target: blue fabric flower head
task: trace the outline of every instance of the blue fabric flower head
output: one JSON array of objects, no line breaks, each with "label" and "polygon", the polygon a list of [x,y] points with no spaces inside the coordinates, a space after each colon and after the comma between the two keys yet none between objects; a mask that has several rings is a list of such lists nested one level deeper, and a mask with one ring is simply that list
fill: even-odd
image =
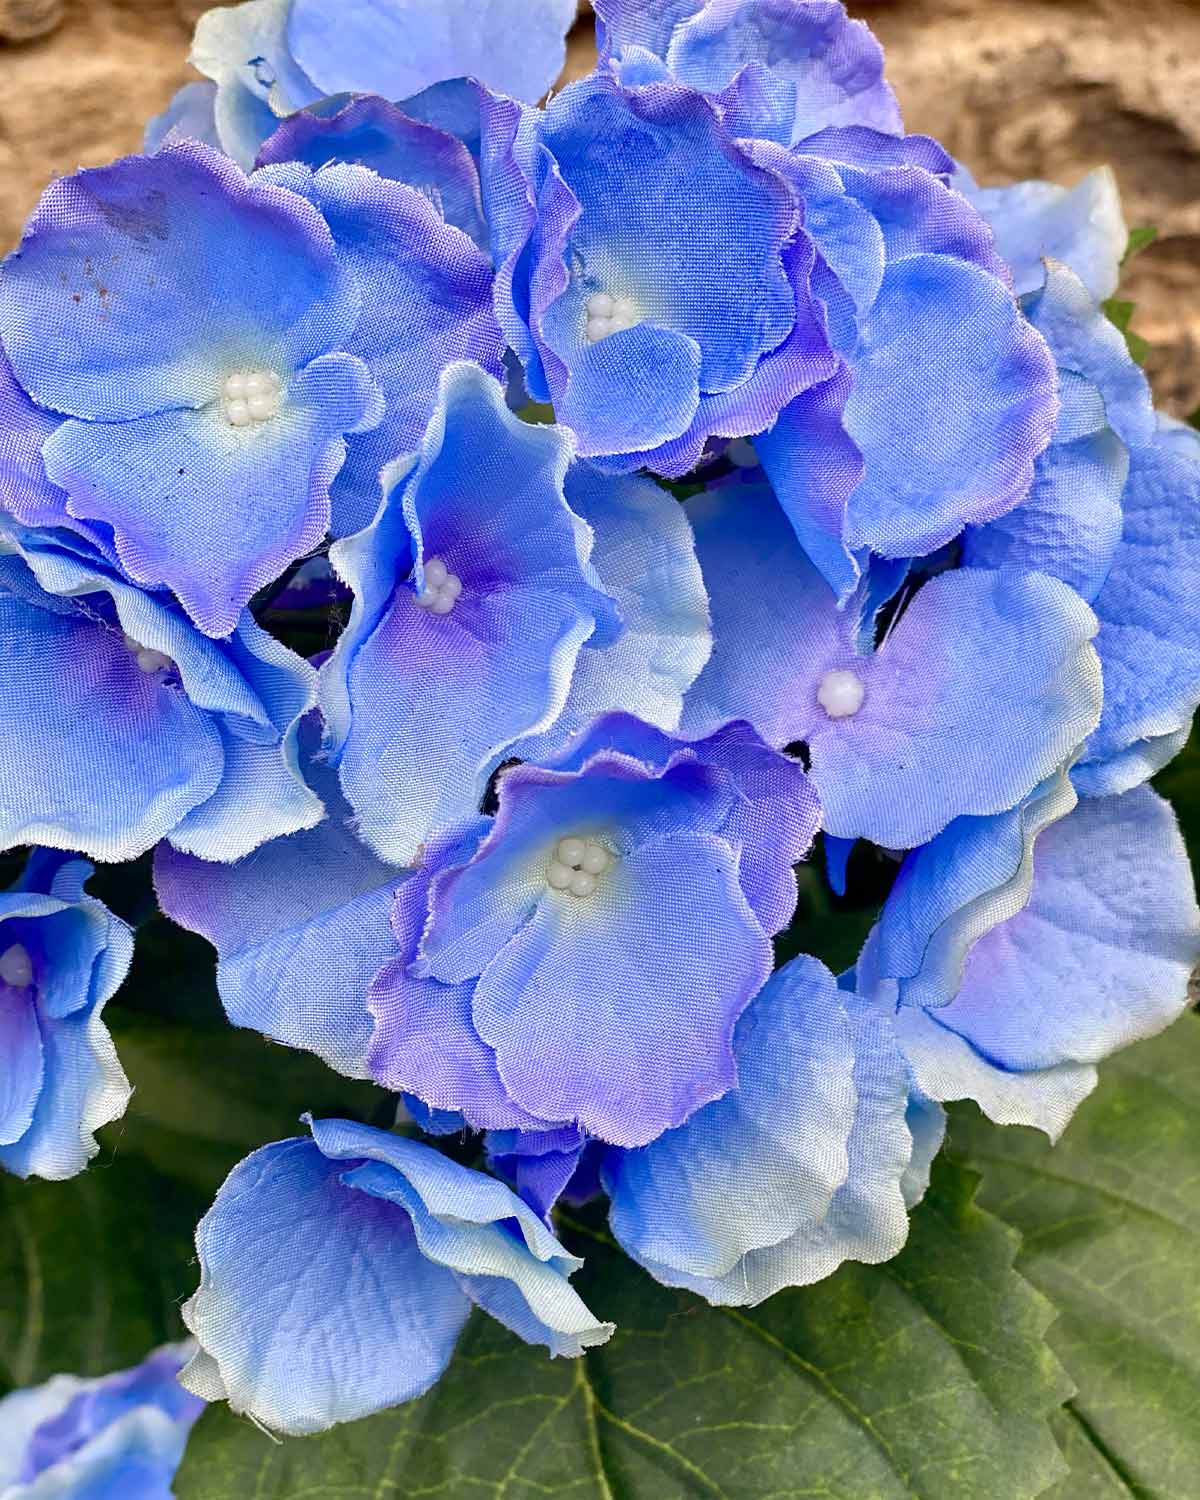
[{"label": "blue fabric flower head", "polygon": [[[560,68],[570,0],[249,0],[202,16],[191,56],[203,73],[150,129],[147,152],[51,184],[0,275],[0,850],[38,846],[0,900],[0,1166],[23,1176],[77,1173],[130,1095],[101,1013],[130,966],[132,933],[85,889],[93,860],[153,859],[160,911],[210,941],[227,1018],[389,1092],[390,1130],[333,1117],[253,1151],[230,1172],[196,1231],[201,1282],[182,1312],[195,1344],[158,1353],[135,1372],[19,1393],[0,1403],[0,1490],[13,1500],[79,1493],[160,1500],[201,1397],[286,1434],[306,1434],[421,1396],[442,1375],[474,1307],[552,1356],[580,1357],[614,1328],[579,1297],[556,1206],[605,1197],[612,1236],[646,1274],[721,1306],[746,1305],[900,1251],[944,1133],[943,1101],[972,1098],[991,1118],[1061,1132],[1107,1056],[1179,1015],[1200,950],[1200,920],[1174,815],[1146,782],[1183,744],[1200,697],[1200,434],[1161,415],[1103,301],[1114,292],[1126,235],[1111,177],[981,190],[933,139],[905,133],[876,40],[834,0],[597,0],[598,66],[538,107]],[[840,977],[806,951],[795,874],[820,833],[830,887],[849,896],[865,863],[878,877],[857,963]]]}]

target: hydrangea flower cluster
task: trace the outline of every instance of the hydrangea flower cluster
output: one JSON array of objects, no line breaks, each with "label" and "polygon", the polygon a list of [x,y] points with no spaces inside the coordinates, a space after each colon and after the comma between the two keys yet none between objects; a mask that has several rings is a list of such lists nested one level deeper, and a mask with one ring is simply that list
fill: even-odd
[{"label": "hydrangea flower cluster", "polygon": [[[213,944],[228,1019],[397,1095],[398,1129],[320,1118],[237,1165],[197,1230],[201,1284],[183,1311],[194,1341],[182,1384],[284,1433],[307,1433],[416,1397],[439,1377],[473,1305],[552,1355],[577,1356],[613,1331],[578,1295],[554,1207],[606,1195],[612,1236],[652,1276],[717,1303],[746,1305],[899,1250],[943,1136],[943,1101],[972,1098],[994,1119],[1061,1132],[1107,1055],[1173,1020],[1200,952],[1200,919],[1174,814],[1146,783],[1182,746],[1200,695],[1200,435],[1154,411],[1143,375],[1105,314],[1127,238],[1112,177],[984,190],[933,139],[905,133],[875,38],[835,0],[597,0],[597,67],[538,106],[560,69],[573,3],[249,0],[201,18],[192,59],[203,73],[149,129],[145,152],[52,183],[0,273],[0,605],[10,665],[0,682],[0,828],[6,849],[38,845],[0,909],[0,1163],[19,1174],[70,1175],[129,1095],[100,1011],[129,966],[132,934],[84,890],[88,861],[153,856],[161,910]],[[856,966],[839,976],[809,954],[776,964],[806,858],[837,891],[863,842],[895,857],[895,879]],[[330,648],[309,661],[287,644],[289,610],[329,620]],[[13,1483],[59,1460],[35,1440]]]}]

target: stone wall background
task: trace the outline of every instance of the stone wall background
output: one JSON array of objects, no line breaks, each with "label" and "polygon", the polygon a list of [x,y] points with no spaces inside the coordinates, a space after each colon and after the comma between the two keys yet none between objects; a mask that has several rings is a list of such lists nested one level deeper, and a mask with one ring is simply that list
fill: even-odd
[{"label": "stone wall background", "polygon": [[[889,52],[889,71],[911,129],[935,134],[987,184],[1037,176],[1070,183],[1097,164],[1111,162],[1121,184],[1129,225],[1157,225],[1160,239],[1132,265],[1123,293],[1139,303],[1133,326],[1155,346],[1149,366],[1161,403],[1180,414],[1200,407],[1200,0],[912,0],[851,0],[850,9],[874,26]],[[14,38],[54,28],[30,40],[0,40],[0,241],[8,245],[49,177],[137,149],[144,120],[160,110],[189,72],[184,62],[193,22],[208,0],[0,0],[0,37]],[[590,18],[586,18],[570,49],[568,77],[588,68]]]}]

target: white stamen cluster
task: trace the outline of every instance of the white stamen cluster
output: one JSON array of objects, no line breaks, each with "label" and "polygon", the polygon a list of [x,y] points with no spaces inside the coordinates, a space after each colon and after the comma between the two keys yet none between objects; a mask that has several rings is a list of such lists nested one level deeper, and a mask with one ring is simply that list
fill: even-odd
[{"label": "white stamen cluster", "polygon": [[225,417],[232,426],[240,428],[264,422],[277,415],[280,409],[282,383],[279,375],[273,370],[261,369],[247,372],[236,372],[229,375],[223,383],[221,395]]},{"label": "white stamen cluster", "polygon": [[642,320],[633,300],[625,296],[614,296],[605,292],[598,292],[589,296],[586,307],[587,317],[585,336],[588,342],[596,342],[611,334],[631,328]]},{"label": "white stamen cluster", "polygon": [[436,556],[426,560],[424,564],[424,587],[416,597],[417,605],[439,615],[448,614],[453,608],[462,591],[462,580],[450,571],[442,560]]},{"label": "white stamen cluster", "polygon": [[865,698],[865,685],[854,672],[836,668],[825,673],[817,687],[817,701],[830,718],[848,717],[858,712]]},{"label": "white stamen cluster", "polygon": [[559,840],[547,872],[547,883],[552,889],[570,894],[578,898],[590,897],[597,888],[598,878],[608,870],[614,860],[610,851],[597,841],[569,835]]},{"label": "white stamen cluster", "polygon": [[130,635],[124,634],[124,644],[135,657],[138,668],[146,674],[153,674],[170,668],[174,665],[172,659],[164,653],[144,646]]},{"label": "white stamen cluster", "polygon": [[34,973],[31,959],[26,947],[16,942],[0,953],[0,981],[13,988],[26,988],[33,983]]}]

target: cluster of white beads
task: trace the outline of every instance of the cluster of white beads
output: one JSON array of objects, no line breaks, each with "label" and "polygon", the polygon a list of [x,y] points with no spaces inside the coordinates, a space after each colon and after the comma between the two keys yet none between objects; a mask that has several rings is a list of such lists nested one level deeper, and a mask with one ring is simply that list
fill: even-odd
[{"label": "cluster of white beads", "polygon": [[830,718],[848,717],[859,711],[865,698],[865,685],[854,672],[842,668],[825,672],[817,688],[817,701]]},{"label": "cluster of white beads", "polygon": [[605,292],[599,292],[589,296],[586,308],[587,316],[585,335],[588,342],[596,342],[611,334],[631,328],[642,320],[633,300],[625,296],[614,296]]},{"label": "cluster of white beads", "polygon": [[13,988],[26,988],[32,984],[34,976],[32,961],[26,947],[16,942],[0,953],[0,981]]},{"label": "cluster of white beads", "polygon": [[443,560],[435,556],[426,560],[424,564],[424,587],[416,597],[417,605],[439,615],[448,614],[453,608],[462,590],[461,578],[449,571]]},{"label": "cluster of white beads", "polygon": [[225,417],[232,426],[240,428],[267,421],[278,414],[281,402],[281,378],[273,370],[261,369],[248,372],[236,372],[228,376],[223,384],[221,394]]},{"label": "cluster of white beads", "polygon": [[605,873],[613,862],[613,857],[607,848],[595,840],[568,835],[558,841],[547,874],[547,883],[552,889],[568,893],[579,898],[585,898],[593,894],[597,887],[598,877]]},{"label": "cluster of white beads", "polygon": [[164,653],[144,646],[133,637],[125,633],[124,638],[125,646],[135,657],[138,668],[147,675],[171,668],[174,665],[171,658]]}]

